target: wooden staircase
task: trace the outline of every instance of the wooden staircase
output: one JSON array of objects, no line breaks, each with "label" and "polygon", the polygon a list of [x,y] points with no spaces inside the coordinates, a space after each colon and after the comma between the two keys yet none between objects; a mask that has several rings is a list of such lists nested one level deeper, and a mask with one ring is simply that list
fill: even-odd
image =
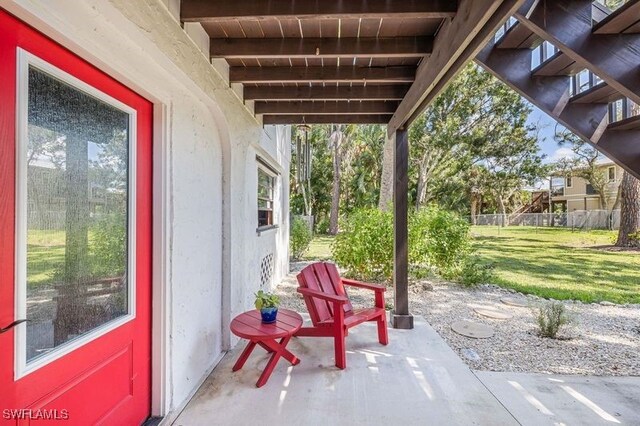
[{"label": "wooden staircase", "polygon": [[[612,113],[615,107],[612,103],[624,100],[640,104],[640,0],[631,0],[614,12],[601,5],[588,0],[527,0],[515,15],[516,22],[497,40],[493,40],[477,55],[476,60],[481,66],[503,81],[539,108],[612,159],[640,179],[640,115],[624,114],[621,118]],[[532,69],[533,56],[544,42],[551,43],[557,51]],[[584,70],[590,72],[591,84],[587,90],[580,91],[576,76]]]},{"label": "wooden staircase", "polygon": [[519,224],[521,219],[525,214],[534,213],[543,213],[549,208],[550,196],[548,191],[544,191],[539,193],[528,203],[522,206],[508,217],[509,225]]}]

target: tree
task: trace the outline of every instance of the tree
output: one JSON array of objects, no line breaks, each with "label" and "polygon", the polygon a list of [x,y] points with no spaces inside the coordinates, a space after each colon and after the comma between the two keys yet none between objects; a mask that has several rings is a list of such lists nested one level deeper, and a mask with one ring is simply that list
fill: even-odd
[{"label": "tree", "polygon": [[[537,149],[536,135],[528,135],[536,129],[525,124],[531,109],[520,96],[488,73],[471,63],[463,71],[433,102],[427,110],[416,119],[409,129],[411,194],[416,208],[434,201],[453,210],[469,212],[471,205],[470,197],[474,196],[473,205],[477,208],[481,181],[475,179],[475,189],[469,188],[468,173],[475,164],[484,164],[484,168],[491,166],[495,178],[502,176],[501,183],[508,183],[509,190],[499,197],[503,200],[510,193],[521,188],[523,182],[529,179],[535,168]],[[388,165],[392,165],[393,142],[388,141],[384,149],[384,168],[382,175],[379,207],[387,207],[392,180],[388,177]],[[519,159],[517,149],[525,150],[522,158],[532,163],[522,168],[510,163],[509,180],[504,173],[497,175],[498,169],[505,169],[507,158]],[[522,143],[507,147],[508,157],[500,157],[500,151],[505,152],[504,147],[516,140]],[[518,180],[511,174],[524,173]],[[490,145],[500,146],[499,150],[491,150]]]},{"label": "tree", "polygon": [[471,223],[476,226],[477,215],[481,213],[482,202],[482,198],[486,190],[484,184],[486,170],[478,166],[474,166],[468,170],[467,175],[468,188],[470,207]]},{"label": "tree", "polygon": [[624,247],[633,246],[640,246],[638,238],[632,238],[633,234],[637,233],[640,226],[640,181],[633,176],[629,172],[624,172],[623,178],[620,187],[621,211],[620,224],[616,246]]},{"label": "tree", "polygon": [[342,155],[342,151],[346,142],[346,137],[342,130],[342,126],[339,125],[334,127],[329,138],[329,142],[332,150],[333,178],[330,218],[329,234],[336,235],[338,231],[338,226],[340,199],[340,186]]},{"label": "tree", "polygon": [[[306,214],[306,212],[313,212],[317,222],[328,220],[331,203],[331,188],[333,180],[332,161],[332,152],[328,143],[331,128],[327,125],[315,125],[310,128],[308,135],[308,139],[311,146],[312,163],[313,167],[310,178],[310,190],[304,196],[301,188],[306,183],[302,182],[298,182],[298,175],[296,172],[298,154],[294,149],[292,153],[291,186],[296,191],[292,191],[290,200],[291,206],[291,211],[297,214]],[[322,232],[327,232],[324,228]]]},{"label": "tree", "polygon": [[390,209],[393,199],[393,183],[394,155],[395,135],[390,137],[386,137],[383,147],[382,160],[382,166],[380,184],[378,208],[382,211],[386,211]]},{"label": "tree", "polygon": [[531,134],[531,129],[519,127],[506,132],[498,137],[493,143],[485,145],[482,163],[486,170],[484,177],[485,186],[492,192],[498,205],[499,213],[503,215],[507,213],[506,205],[508,201],[518,194],[525,184],[532,185],[547,173],[547,167],[543,165],[542,161],[544,157],[539,155],[538,140],[537,134]]},{"label": "tree", "polygon": [[349,212],[358,207],[373,207],[379,202],[382,167],[382,153],[386,135],[386,128],[381,125],[362,125],[352,127],[348,148],[344,153],[342,174],[343,182],[343,200],[342,211]]}]

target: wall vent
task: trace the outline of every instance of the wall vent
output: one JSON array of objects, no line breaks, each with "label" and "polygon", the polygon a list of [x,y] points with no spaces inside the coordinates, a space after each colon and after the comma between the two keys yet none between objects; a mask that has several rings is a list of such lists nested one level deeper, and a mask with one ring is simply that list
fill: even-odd
[{"label": "wall vent", "polygon": [[274,267],[273,263],[274,259],[274,254],[269,254],[263,258],[260,265],[260,270],[261,288],[266,288],[270,287],[273,274]]}]

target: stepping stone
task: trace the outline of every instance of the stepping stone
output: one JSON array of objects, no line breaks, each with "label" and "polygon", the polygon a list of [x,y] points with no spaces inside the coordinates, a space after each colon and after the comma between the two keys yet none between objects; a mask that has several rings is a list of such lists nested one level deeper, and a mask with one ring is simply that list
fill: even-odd
[{"label": "stepping stone", "polygon": [[482,338],[488,338],[494,336],[494,330],[492,327],[482,324],[476,323],[469,321],[463,320],[453,323],[451,326],[452,330],[457,333],[466,337],[475,338],[479,339]]},{"label": "stepping stone", "polygon": [[526,307],[529,306],[525,303],[517,299],[508,297],[505,297],[500,299],[501,302],[506,305],[518,307]]},{"label": "stepping stone", "polygon": [[464,356],[468,359],[472,361],[480,361],[481,358],[475,350],[468,348],[463,348],[461,351]]},{"label": "stepping stone", "polygon": [[507,320],[513,318],[513,315],[507,312],[489,308],[474,308],[474,311],[478,314],[485,317],[494,319],[503,320]]}]

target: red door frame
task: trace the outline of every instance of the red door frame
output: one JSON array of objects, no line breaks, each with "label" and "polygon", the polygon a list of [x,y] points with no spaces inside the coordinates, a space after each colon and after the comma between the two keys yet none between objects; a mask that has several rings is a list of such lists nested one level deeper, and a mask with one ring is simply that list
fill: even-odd
[{"label": "red door frame", "polygon": [[[15,381],[14,376],[14,330],[0,334],[0,422],[6,421],[2,409],[34,409],[49,408],[67,411],[69,421],[65,424],[87,424],[95,422],[126,424],[138,423],[149,415],[151,402],[151,340],[152,158],[152,104],[142,97],[32,28],[0,9],[0,272],[0,326],[5,326],[16,319],[14,315],[16,164],[16,87],[17,46],[127,105],[137,111],[136,214],[136,317],[120,327],[90,342],[66,355]],[[91,401],[111,401],[112,405],[105,411],[104,407],[92,405]],[[125,368],[129,369],[126,378],[115,377],[113,372],[121,372]]]}]

